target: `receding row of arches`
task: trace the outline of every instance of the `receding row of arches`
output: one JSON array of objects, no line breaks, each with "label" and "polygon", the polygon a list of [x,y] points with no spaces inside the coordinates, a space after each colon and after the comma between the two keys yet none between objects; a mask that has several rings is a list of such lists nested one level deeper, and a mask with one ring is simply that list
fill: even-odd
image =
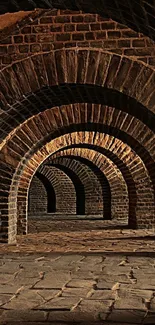
[{"label": "receding row of arches", "polygon": [[[105,220],[117,219],[128,220],[129,208],[128,191],[126,183],[117,166],[104,155],[90,148],[74,148],[62,150],[53,155],[46,161],[39,168],[32,180],[29,192],[29,215],[40,215],[48,213],[72,214],[83,215],[95,215],[99,216]],[[89,154],[93,154],[94,155],[93,159],[90,159]],[[101,164],[96,160],[101,158]],[[42,194],[38,195],[38,190]]]},{"label": "receding row of arches", "polygon": [[[134,228],[153,228],[155,224],[155,176],[154,161],[155,157],[154,114],[154,89],[152,82],[155,72],[139,63],[139,73],[136,79],[137,83],[141,80],[140,87],[134,87],[134,63],[128,59],[100,51],[87,49],[72,50],[58,51],[32,57],[11,66],[7,72],[4,68],[3,77],[7,76],[9,71],[14,78],[12,85],[7,78],[7,87],[2,81],[2,89],[1,93],[2,105],[0,167],[1,171],[0,204],[2,224],[2,240],[12,242],[16,241],[16,232],[27,233],[27,216],[29,191],[34,174],[47,188],[50,181],[50,193],[53,193],[53,202],[62,209],[64,202],[66,203],[65,210],[68,214],[72,203],[72,212],[80,214],[85,213],[91,214],[99,212],[104,219],[124,218],[128,219],[128,226]],[[30,68],[34,59],[38,62],[42,72],[36,69],[32,72]],[[73,189],[69,200],[64,190],[60,192],[60,187],[66,189]],[[122,84],[121,72],[130,70]],[[92,60],[97,64],[90,70]],[[141,88],[147,79],[147,87]],[[54,210],[52,203],[48,203],[49,207]],[[66,179],[70,179],[70,185],[63,184],[68,184]],[[72,68],[77,61],[76,69]],[[58,67],[58,59],[62,58]],[[57,181],[54,167],[57,171]]]}]

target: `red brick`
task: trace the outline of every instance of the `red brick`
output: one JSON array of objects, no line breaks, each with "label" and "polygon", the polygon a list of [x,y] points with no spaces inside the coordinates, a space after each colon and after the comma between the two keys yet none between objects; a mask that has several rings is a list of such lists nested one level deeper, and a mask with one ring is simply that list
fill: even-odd
[{"label": "red brick", "polygon": [[76,25],[74,24],[65,24],[64,29],[65,32],[71,32],[75,31],[75,29]]},{"label": "red brick", "polygon": [[137,40],[132,40],[132,46],[135,47],[145,47],[145,40],[143,39],[135,39]]},{"label": "red brick", "polygon": [[53,32],[62,32],[62,24],[60,25],[51,25],[50,27],[50,31]]},{"label": "red brick", "polygon": [[105,40],[104,43],[104,47],[107,48],[117,48],[117,44],[116,40]]},{"label": "red brick", "polygon": [[12,60],[10,56],[3,56],[2,59],[2,63],[5,64],[9,64],[13,61]]},{"label": "red brick", "polygon": [[77,27],[77,31],[89,31],[89,24],[78,24]]},{"label": "red brick", "polygon": [[92,32],[88,32],[90,33],[86,33],[85,36],[86,40],[94,40],[95,38],[95,34]]},{"label": "red brick", "polygon": [[30,46],[30,51],[33,53],[42,51],[41,50],[41,45],[39,44],[34,44]]},{"label": "red brick", "polygon": [[42,51],[45,52],[47,52],[51,50],[53,46],[50,42],[49,44],[44,43],[46,44],[43,43],[41,47],[42,47]]},{"label": "red brick", "polygon": [[26,43],[35,43],[37,39],[36,35],[25,35],[24,40]]},{"label": "red brick", "polygon": [[97,15],[96,15],[90,14],[92,15],[88,15],[84,16],[84,22],[96,22],[97,18]]},{"label": "red brick", "polygon": [[14,36],[14,43],[22,43],[23,41],[23,36],[21,35],[16,35],[18,36]]},{"label": "red brick", "polygon": [[78,41],[79,39],[79,41],[84,40],[84,36],[83,33],[75,33],[71,35],[73,36],[72,37],[73,41],[76,40]]},{"label": "red brick", "polygon": [[70,37],[71,37],[70,33],[65,33],[63,34],[56,34],[56,41],[70,41]]},{"label": "red brick", "polygon": [[11,44],[12,42],[12,36],[5,38],[0,41],[0,44]]},{"label": "red brick", "polygon": [[102,32],[96,32],[96,39],[105,39],[107,36],[105,31],[100,31]]},{"label": "red brick", "polygon": [[121,33],[118,31],[108,31],[108,37],[112,39],[116,39],[121,37]]},{"label": "red brick", "polygon": [[24,34],[30,34],[31,32],[31,26],[25,26],[27,27],[23,27],[21,30],[21,33]]},{"label": "red brick", "polygon": [[109,30],[114,30],[116,26],[116,23],[114,22],[106,21],[101,24],[102,28],[102,29]]},{"label": "red brick", "polygon": [[84,18],[82,15],[78,15],[76,16],[72,16],[72,22],[78,22],[76,23],[83,22]]},{"label": "red brick", "polygon": [[65,23],[69,23],[70,21],[70,16],[57,16],[57,18],[56,16],[54,20],[56,24],[57,23],[63,23],[61,24]]},{"label": "red brick", "polygon": [[118,47],[122,48],[126,48],[131,47],[131,41],[128,39],[124,39],[122,40],[118,40]]},{"label": "red brick", "polygon": [[39,25],[37,26],[33,26],[32,31],[32,33],[48,33],[50,30],[50,26],[46,25]]},{"label": "red brick", "polygon": [[53,17],[43,17],[40,19],[40,23],[43,24],[48,24],[53,23]]},{"label": "red brick", "polygon": [[52,34],[46,34],[48,35],[42,34],[44,35],[38,35],[37,37],[37,41],[40,43],[46,42],[44,43],[49,43],[54,41],[54,35]]},{"label": "red brick", "polygon": [[4,54],[7,53],[7,47],[5,46],[0,46],[0,54]]},{"label": "red brick", "polygon": [[10,45],[8,48],[8,52],[9,54],[18,53],[19,52],[19,48],[18,45]]},{"label": "red brick", "polygon": [[93,23],[95,24],[90,24],[90,27],[92,31],[101,30],[101,24],[99,23]]},{"label": "red brick", "polygon": [[29,45],[19,45],[19,52],[22,53],[28,53],[29,51]]}]

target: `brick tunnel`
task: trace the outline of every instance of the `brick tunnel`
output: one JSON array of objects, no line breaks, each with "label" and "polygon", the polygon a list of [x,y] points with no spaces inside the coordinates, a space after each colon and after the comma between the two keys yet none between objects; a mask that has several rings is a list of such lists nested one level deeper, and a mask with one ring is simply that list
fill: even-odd
[{"label": "brick tunnel", "polygon": [[[116,11],[106,8],[106,12],[102,13],[102,6],[95,9],[92,2],[88,11],[84,2],[79,5],[80,12],[70,3],[65,11],[65,0],[59,6],[52,2],[56,9],[45,8],[26,12],[2,15],[1,39],[0,44],[1,94],[1,196],[0,204],[1,216],[1,242],[15,243],[17,233],[27,233],[29,215],[53,214],[80,215],[96,215],[106,220],[125,220],[127,225],[132,228],[154,228],[154,153],[154,64],[155,50],[151,32],[153,27],[144,20],[143,25],[136,19],[128,21],[125,11],[121,22]],[[0,7],[2,13],[9,11],[30,10],[32,6],[28,1],[26,8],[23,1]],[[8,15],[8,25],[3,19]],[[146,4],[141,10],[146,11]],[[121,4],[117,3],[121,11]]]},{"label": "brick tunnel", "polygon": [[53,222],[60,222],[62,231],[65,223],[71,226],[71,220],[75,221],[74,226],[83,228],[86,223],[90,231],[93,225],[101,230],[107,225],[119,229],[125,228],[131,231],[150,231],[154,233],[155,225],[155,67],[155,2],[151,1],[94,0],[33,0],[8,0],[0,2],[0,246],[7,250],[10,245],[18,245],[18,238],[26,238],[36,226],[38,233],[52,232]]}]

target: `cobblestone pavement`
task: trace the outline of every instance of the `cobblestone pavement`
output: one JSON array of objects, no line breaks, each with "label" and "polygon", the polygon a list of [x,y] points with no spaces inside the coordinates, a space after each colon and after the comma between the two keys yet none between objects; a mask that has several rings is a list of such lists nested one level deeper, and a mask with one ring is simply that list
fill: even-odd
[{"label": "cobblestone pavement", "polygon": [[15,246],[0,244],[0,325],[7,325],[57,325],[65,325],[70,324],[84,325],[101,324],[108,325],[151,324],[155,325],[155,233],[150,230],[129,230],[123,227],[123,221],[120,228],[120,223],[100,220],[52,220],[37,219],[29,220],[29,234],[25,236],[18,236],[18,244]]},{"label": "cobblestone pavement", "polygon": [[123,254],[56,254],[52,253],[44,254],[33,254],[9,253],[4,255],[0,254],[0,324],[3,325],[29,325],[40,325],[90,324],[103,324],[107,325],[132,324],[155,324],[155,257],[130,256]]}]

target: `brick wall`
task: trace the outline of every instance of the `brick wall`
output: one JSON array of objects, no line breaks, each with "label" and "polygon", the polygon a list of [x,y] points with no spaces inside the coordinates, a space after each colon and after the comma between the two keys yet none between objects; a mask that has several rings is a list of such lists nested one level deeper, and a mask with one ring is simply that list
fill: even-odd
[{"label": "brick wall", "polygon": [[97,177],[93,171],[86,165],[80,162],[75,160],[76,159],[62,158],[60,156],[60,159],[57,159],[51,160],[52,164],[59,164],[67,167],[72,170],[77,174],[84,186],[85,196],[85,214],[99,214],[103,215],[103,197],[101,185],[99,182]]},{"label": "brick wall", "polygon": [[47,52],[53,49],[57,49],[75,47],[81,47],[102,48],[108,51],[122,55],[128,56],[142,61],[154,66],[155,62],[155,49],[154,42],[150,39],[142,34],[134,31],[127,27],[111,19],[103,18],[96,14],[88,14],[80,12],[73,12],[68,10],[64,11],[60,10],[51,10],[40,18],[39,18],[19,29],[15,31],[12,31],[11,35],[3,37],[0,42],[0,68],[13,62],[35,54],[41,52]]},{"label": "brick wall", "polygon": [[76,214],[76,195],[74,186],[70,178],[61,170],[57,168],[52,166],[52,167],[41,166],[39,170],[39,172],[46,176],[51,183],[54,189],[56,197],[56,213],[63,214]]},{"label": "brick wall", "polygon": [[42,182],[35,176],[34,176],[32,181],[31,184],[29,191],[28,209],[29,215],[42,215],[47,213],[47,193],[45,188]]}]

